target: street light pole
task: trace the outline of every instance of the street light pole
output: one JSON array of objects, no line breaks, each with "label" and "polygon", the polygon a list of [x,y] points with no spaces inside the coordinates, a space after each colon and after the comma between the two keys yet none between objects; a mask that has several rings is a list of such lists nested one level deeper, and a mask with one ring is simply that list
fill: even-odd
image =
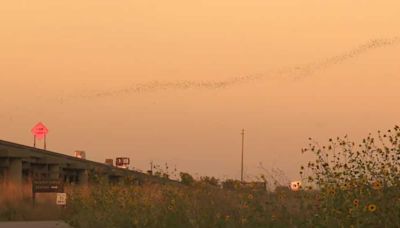
[{"label": "street light pole", "polygon": [[241,133],[242,137],[242,144],[241,159],[241,182],[243,182],[243,163],[244,147],[244,137],[245,131],[243,128]]}]

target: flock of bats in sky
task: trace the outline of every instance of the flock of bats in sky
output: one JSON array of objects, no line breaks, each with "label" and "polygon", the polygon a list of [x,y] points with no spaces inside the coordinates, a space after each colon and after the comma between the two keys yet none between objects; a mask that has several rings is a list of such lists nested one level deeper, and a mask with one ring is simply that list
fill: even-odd
[{"label": "flock of bats in sky", "polygon": [[80,95],[80,97],[89,98],[96,98],[116,96],[131,94],[135,93],[152,92],[163,90],[174,90],[197,89],[221,89],[236,85],[269,78],[285,78],[300,79],[311,75],[319,71],[342,63],[346,61],[364,54],[371,50],[394,45],[400,43],[400,37],[395,37],[390,39],[374,39],[353,49],[342,54],[325,59],[321,61],[300,66],[290,67],[280,69],[264,74],[250,75],[238,77],[234,77],[223,80],[197,81],[188,80],[170,81],[153,81],[145,83],[136,83],[121,89],[112,90],[94,93],[87,95]]},{"label": "flock of bats in sky", "polygon": [[[388,39],[374,39],[339,55],[324,59],[323,60],[308,64],[271,70],[267,73],[237,77],[228,78],[224,80],[196,81],[189,80],[169,81],[152,81],[145,83],[135,83],[120,89],[108,90],[97,92],[75,93],[71,95],[66,94],[60,97],[55,100],[51,99],[50,100],[59,104],[70,103],[82,99],[90,99],[88,100],[110,97],[115,97],[124,96],[132,94],[148,93],[166,90],[172,90],[203,89],[209,90],[214,89],[222,89],[242,84],[265,79],[283,79],[296,80],[308,77],[322,70],[339,64],[362,55],[374,49],[393,46],[399,44],[400,44],[400,37],[398,36]],[[17,111],[25,108],[20,107],[15,107]],[[5,113],[0,113],[1,117]]]}]

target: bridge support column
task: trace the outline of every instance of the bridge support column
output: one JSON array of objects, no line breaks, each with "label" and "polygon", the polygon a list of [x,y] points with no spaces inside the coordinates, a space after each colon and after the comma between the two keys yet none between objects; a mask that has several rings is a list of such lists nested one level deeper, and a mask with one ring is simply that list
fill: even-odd
[{"label": "bridge support column", "polygon": [[49,179],[54,180],[59,180],[60,176],[60,170],[59,165],[49,165]]},{"label": "bridge support column", "polygon": [[4,168],[0,168],[0,187],[3,188],[5,187],[6,181],[5,182],[6,175],[5,170]]},{"label": "bridge support column", "polygon": [[80,170],[78,175],[79,183],[77,183],[81,186],[87,186],[88,184],[88,170]]},{"label": "bridge support column", "polygon": [[8,180],[9,184],[16,186],[21,186],[22,184],[22,160],[17,158],[10,158],[10,161],[8,173]]}]

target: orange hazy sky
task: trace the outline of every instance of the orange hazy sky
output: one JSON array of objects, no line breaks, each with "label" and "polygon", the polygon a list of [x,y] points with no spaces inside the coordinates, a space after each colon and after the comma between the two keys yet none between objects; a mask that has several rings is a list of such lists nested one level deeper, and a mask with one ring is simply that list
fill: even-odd
[{"label": "orange hazy sky", "polygon": [[[137,169],[147,170],[151,160],[158,164],[168,163],[172,167],[200,175],[236,178],[240,177],[241,128],[246,128],[245,155],[245,172],[248,177],[264,172],[258,168],[260,161],[266,169],[281,168],[290,179],[298,178],[299,166],[312,157],[300,153],[301,148],[307,145],[309,136],[325,143],[329,137],[348,135],[355,140],[379,129],[385,130],[400,122],[400,42],[366,50],[354,56],[344,58],[348,52],[377,39],[392,40],[400,35],[400,2],[396,0],[371,1],[359,0],[230,0],[170,1],[104,0],[38,0],[34,1],[8,0],[0,3],[0,139],[31,145],[32,137],[30,130],[36,122],[43,121],[49,128],[48,149],[72,155],[74,150],[86,150],[88,159],[103,162],[106,157],[129,156]],[[333,64],[317,65],[335,56],[340,60]],[[309,71],[300,69],[309,65]]]}]

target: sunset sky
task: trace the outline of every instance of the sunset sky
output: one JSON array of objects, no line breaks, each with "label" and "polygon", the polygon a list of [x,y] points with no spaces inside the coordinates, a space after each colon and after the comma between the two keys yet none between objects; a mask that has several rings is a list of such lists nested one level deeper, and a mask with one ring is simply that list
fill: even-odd
[{"label": "sunset sky", "polygon": [[[240,178],[241,128],[245,129],[245,172],[248,177],[265,172],[258,168],[260,161],[266,169],[281,168],[290,179],[297,179],[300,165],[313,157],[299,153],[301,148],[307,145],[309,136],[320,142],[327,142],[328,138],[347,134],[352,138],[357,139],[380,129],[384,130],[400,123],[400,0],[371,1],[359,0],[202,0],[198,1],[178,0],[160,1],[116,0],[5,0],[0,5],[0,139],[30,145],[33,141],[30,129],[40,120],[49,127],[48,149],[72,155],[74,150],[86,150],[88,159],[101,162],[108,158],[127,155],[137,169],[148,170],[151,159],[157,164],[168,164],[172,167],[198,175],[211,175],[222,178]],[[373,46],[374,39],[387,44]],[[363,50],[354,55],[349,55],[354,50]]]}]

